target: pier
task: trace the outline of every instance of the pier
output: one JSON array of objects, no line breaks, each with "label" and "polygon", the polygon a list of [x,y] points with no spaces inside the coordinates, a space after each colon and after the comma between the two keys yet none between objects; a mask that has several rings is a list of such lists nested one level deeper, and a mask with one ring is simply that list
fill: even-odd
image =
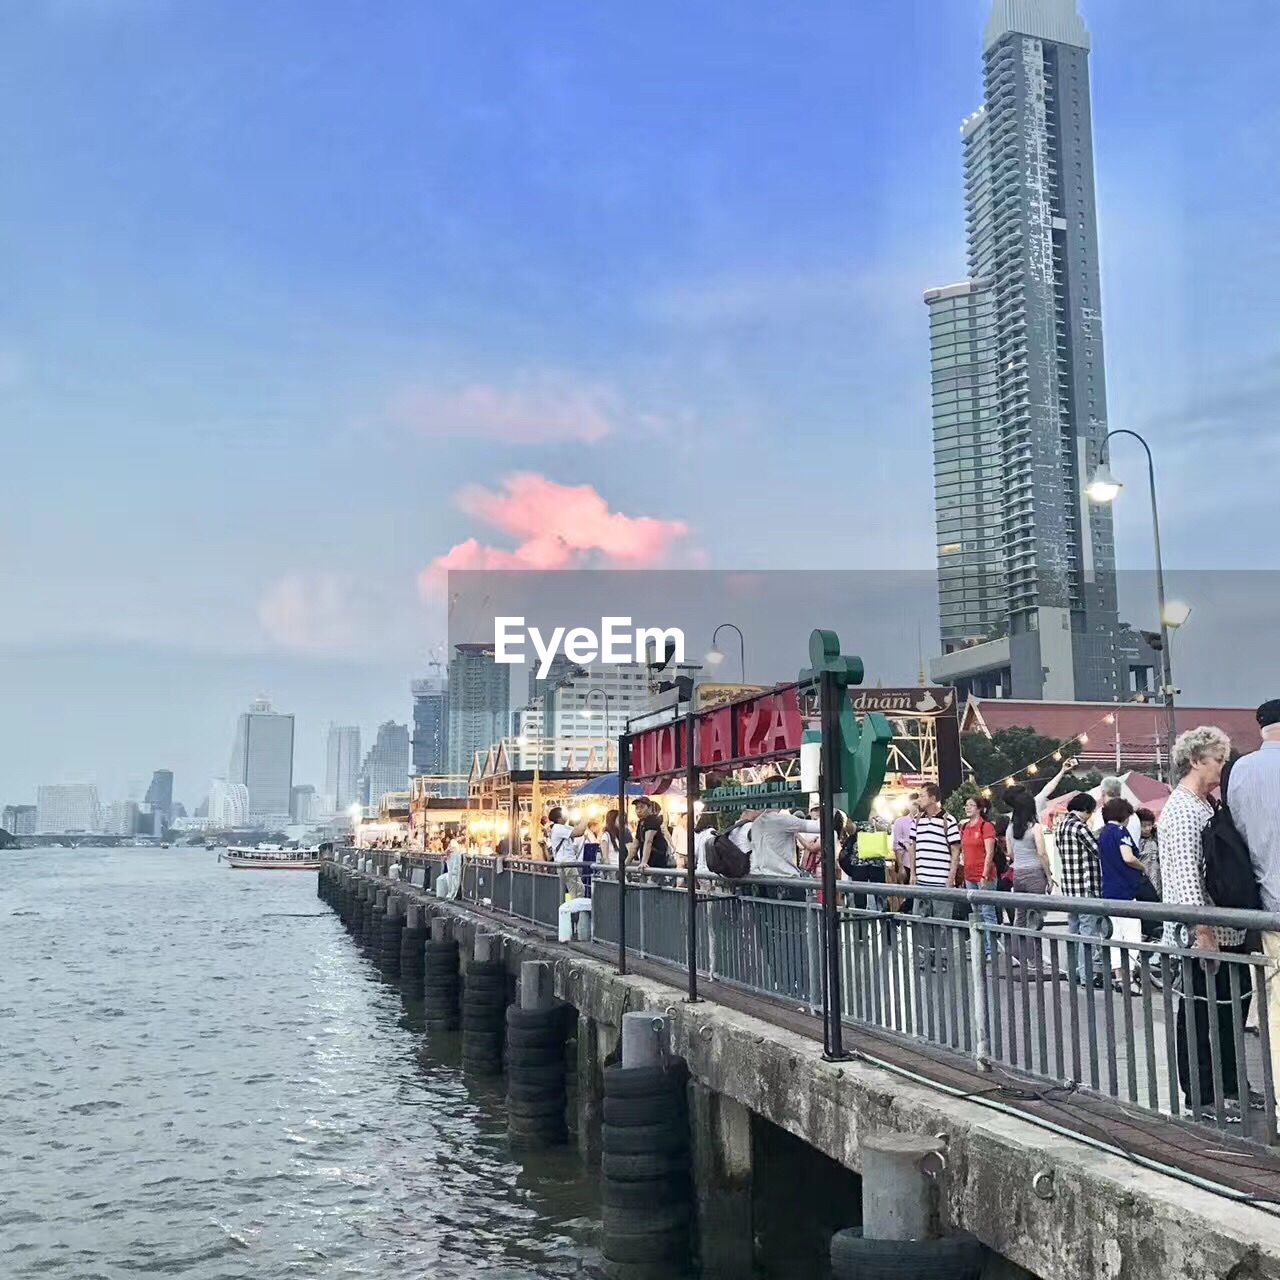
[{"label": "pier", "polygon": [[[627,1014],[646,1014],[665,1056],[685,1069],[698,1246],[705,1276],[743,1274],[753,1250],[786,1250],[822,1268],[833,1232],[860,1225],[887,1173],[878,1164],[875,1184],[864,1188],[861,1178],[887,1137],[917,1138],[932,1152],[911,1192],[925,1197],[938,1234],[968,1233],[986,1246],[985,1278],[1196,1280],[1280,1276],[1280,1162],[1270,1144],[1127,1108],[1083,1090],[1067,1105],[1068,1090],[1036,1089],[1011,1071],[977,1069],[958,1055],[938,1053],[926,1039],[880,1034],[844,1023],[846,1060],[825,1057],[820,1009],[710,972],[703,956],[697,1002],[687,1001],[687,966],[657,957],[653,938],[618,972],[616,938],[606,906],[608,872],[597,871],[596,918],[584,912],[568,942],[558,940],[563,890],[554,864],[476,859],[461,866],[452,884],[443,860],[415,854],[341,851],[320,870],[320,895],[333,905],[363,903],[364,914],[397,912],[456,942],[464,958],[481,954],[508,974],[508,1004],[516,1001],[522,965],[545,965],[548,998],[572,1010],[572,1129],[585,1160],[599,1160],[606,1066],[620,1061]],[[684,893],[655,887],[627,891],[638,900],[627,930],[681,929],[673,915]]]}]

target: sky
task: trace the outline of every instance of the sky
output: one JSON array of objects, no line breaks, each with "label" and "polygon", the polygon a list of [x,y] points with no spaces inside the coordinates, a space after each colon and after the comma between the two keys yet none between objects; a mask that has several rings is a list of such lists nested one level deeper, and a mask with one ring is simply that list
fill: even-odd
[{"label": "sky", "polygon": [[[987,0],[886,0],[782,6],[758,0],[650,0],[646,5],[323,0],[30,0],[0,13],[7,72],[0,82],[1,236],[8,249],[0,314],[0,803],[30,802],[40,781],[96,780],[108,799],[166,766],[189,807],[226,767],[236,714],[261,693],[298,717],[297,781],[321,782],[326,723],[409,718],[408,681],[445,640],[440,588],[445,568],[929,569],[933,556],[925,289],[964,277],[959,121],[980,102],[980,36]],[[1090,27],[1110,422],[1146,432],[1157,454],[1167,563],[1189,570],[1273,568],[1280,268],[1280,106],[1271,72],[1280,11],[1266,0],[1207,7],[1199,0],[1081,0]],[[1121,565],[1150,565],[1150,533],[1137,458],[1117,447],[1116,469],[1134,472],[1116,521]]]}]

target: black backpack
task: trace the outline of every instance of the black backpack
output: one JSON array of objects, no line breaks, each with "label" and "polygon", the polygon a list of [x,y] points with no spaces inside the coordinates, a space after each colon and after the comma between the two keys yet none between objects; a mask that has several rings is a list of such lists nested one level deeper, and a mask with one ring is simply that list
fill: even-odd
[{"label": "black backpack", "polygon": [[727,879],[742,879],[750,874],[750,854],[738,846],[731,838],[731,833],[744,824],[738,823],[727,831],[715,833],[707,852],[707,866],[710,871]]},{"label": "black backpack", "polygon": [[1215,803],[1213,815],[1202,834],[1202,849],[1205,890],[1210,901],[1218,907],[1254,910],[1262,910],[1262,902],[1248,847],[1225,805]]}]

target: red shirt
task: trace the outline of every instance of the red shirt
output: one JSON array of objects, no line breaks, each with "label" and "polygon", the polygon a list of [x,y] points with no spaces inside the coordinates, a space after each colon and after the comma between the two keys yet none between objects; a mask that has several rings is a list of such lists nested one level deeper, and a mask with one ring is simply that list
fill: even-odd
[{"label": "red shirt", "polygon": [[[996,834],[994,826],[988,821],[981,819],[964,822],[962,829],[962,850],[965,880],[970,881],[980,881],[983,877],[987,857],[985,841],[995,839]],[[993,862],[992,873],[994,878],[995,871]]]}]

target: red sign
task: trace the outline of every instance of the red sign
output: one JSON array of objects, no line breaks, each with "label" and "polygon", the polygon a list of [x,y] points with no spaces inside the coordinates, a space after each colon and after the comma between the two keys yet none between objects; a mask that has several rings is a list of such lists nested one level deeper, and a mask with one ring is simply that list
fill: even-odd
[{"label": "red sign", "polygon": [[[704,711],[695,715],[695,764],[700,768],[722,767],[798,754],[805,724],[795,685],[780,686],[758,696]],[[688,765],[685,718],[637,733],[631,740],[630,778],[647,778],[682,772]]]}]

